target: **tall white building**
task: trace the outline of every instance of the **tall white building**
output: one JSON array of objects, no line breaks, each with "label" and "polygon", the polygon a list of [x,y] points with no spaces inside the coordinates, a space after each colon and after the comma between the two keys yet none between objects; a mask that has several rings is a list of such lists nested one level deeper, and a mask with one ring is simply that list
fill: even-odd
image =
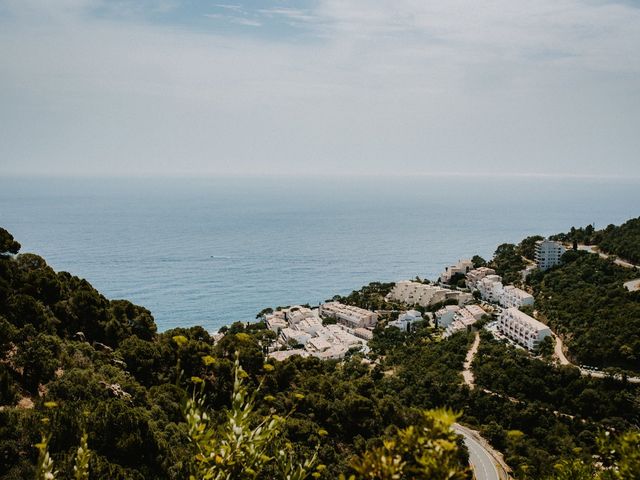
[{"label": "tall white building", "polygon": [[535,260],[538,267],[542,270],[546,270],[552,267],[560,264],[560,259],[566,250],[562,243],[545,239],[537,241],[535,247]]},{"label": "tall white building", "polygon": [[516,308],[509,308],[504,310],[499,318],[498,325],[499,331],[504,335],[530,350],[534,349],[544,338],[551,335],[551,330],[547,326]]}]

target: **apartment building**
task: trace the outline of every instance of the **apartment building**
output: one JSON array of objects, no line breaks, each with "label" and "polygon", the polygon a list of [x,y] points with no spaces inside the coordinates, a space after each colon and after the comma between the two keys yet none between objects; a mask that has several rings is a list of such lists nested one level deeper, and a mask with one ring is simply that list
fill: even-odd
[{"label": "apartment building", "polygon": [[499,297],[499,301],[500,305],[507,308],[512,307],[519,308],[523,306],[534,304],[534,297],[525,291],[511,285],[508,285],[503,287],[501,295]]},{"label": "apartment building", "polygon": [[476,288],[480,293],[482,299],[489,302],[496,303],[506,308],[513,307],[519,308],[526,305],[534,305],[534,297],[530,294],[523,290],[511,285],[503,286],[502,279],[499,275],[488,275],[480,280],[476,283]]},{"label": "apartment building", "polygon": [[481,319],[485,312],[482,308],[477,305],[468,305],[455,311],[452,317],[451,322],[445,325],[440,325],[445,327],[445,331],[442,337],[446,338],[459,331],[467,330],[470,327],[474,325],[477,321]]},{"label": "apartment building", "polygon": [[496,274],[495,270],[488,267],[479,267],[479,268],[471,270],[466,274],[466,279],[467,287],[471,290],[475,289],[479,281],[487,276]]},{"label": "apartment building", "polygon": [[504,310],[499,318],[498,325],[498,329],[502,334],[528,349],[532,350],[545,338],[551,335],[551,330],[547,326],[516,308],[511,307]]},{"label": "apartment building", "polygon": [[292,343],[302,345],[306,345],[307,342],[312,338],[311,334],[289,327],[285,327],[280,332],[280,336],[284,344],[288,344]]},{"label": "apartment building", "polygon": [[319,306],[319,313],[321,316],[334,318],[339,322],[351,328],[360,328],[373,327],[377,322],[377,314],[374,312],[354,306],[346,305],[336,302],[329,302]]},{"label": "apartment building", "polygon": [[[341,359],[352,348],[358,348],[366,352],[368,348],[365,343],[373,338],[372,331],[359,325],[375,324],[377,317],[374,312],[333,302],[321,306],[317,311],[298,306],[285,309],[268,314],[263,317],[268,327],[278,333],[278,337],[270,347],[270,358],[284,359],[292,355],[312,356],[322,359]],[[337,319],[341,324],[323,325],[319,312],[327,316],[331,316]]]},{"label": "apartment building", "polygon": [[468,293],[449,289],[433,285],[410,281],[401,281],[396,283],[391,292],[387,295],[387,299],[404,303],[408,305],[418,305],[426,307],[452,299],[456,300],[459,305],[467,303],[473,299],[472,295]]},{"label": "apartment building", "polygon": [[479,292],[483,300],[494,303],[499,303],[499,299],[503,291],[502,278],[498,275],[492,274],[486,276],[478,281],[475,287]]},{"label": "apartment building", "polygon": [[545,239],[536,242],[535,249],[535,260],[538,267],[542,270],[546,270],[552,267],[560,264],[560,259],[566,250],[562,243]]}]

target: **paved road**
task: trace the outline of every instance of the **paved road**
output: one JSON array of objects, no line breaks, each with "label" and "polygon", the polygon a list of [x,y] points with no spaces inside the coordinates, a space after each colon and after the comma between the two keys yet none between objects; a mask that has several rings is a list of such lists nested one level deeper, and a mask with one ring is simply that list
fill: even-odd
[{"label": "paved road", "polygon": [[[555,340],[555,344],[554,353],[556,357],[561,365],[572,365],[577,367],[580,371],[581,375],[586,376],[597,378],[605,378],[609,376],[605,372],[589,370],[583,368],[573,364],[567,359],[564,353],[563,348],[563,343],[561,338],[554,333],[553,336]],[[640,377],[627,376],[627,380],[629,383],[640,384]],[[615,378],[622,380],[622,376],[616,374]]]},{"label": "paved road", "polygon": [[[610,257],[610,255],[599,251],[596,246],[588,245],[578,245],[578,250],[589,251],[587,252],[599,254],[600,257],[606,259]],[[634,265],[634,264],[618,258],[614,258],[614,263],[620,266],[627,268],[631,268],[640,269],[640,265]]]},{"label": "paved road", "polygon": [[497,454],[473,431],[458,424],[454,424],[453,428],[455,432],[463,436],[467,447],[469,451],[469,458],[476,480],[507,480],[509,477],[505,469],[497,458]]}]

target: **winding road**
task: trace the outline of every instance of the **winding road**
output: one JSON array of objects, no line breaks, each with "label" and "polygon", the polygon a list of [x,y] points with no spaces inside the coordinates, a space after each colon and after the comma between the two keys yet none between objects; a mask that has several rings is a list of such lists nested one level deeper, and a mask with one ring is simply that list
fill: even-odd
[{"label": "winding road", "polygon": [[580,244],[578,246],[578,250],[587,251],[591,253],[598,254],[602,258],[607,259],[612,256],[614,257],[614,263],[625,268],[638,269],[640,270],[640,265],[636,265],[632,263],[619,258],[615,257],[615,255],[610,255],[599,251],[598,247],[593,245],[586,245]]},{"label": "winding road", "polygon": [[469,460],[476,480],[507,480],[510,478],[507,472],[506,467],[501,459],[499,454],[489,446],[487,442],[476,432],[468,428],[458,424],[454,424],[453,429],[455,432],[464,437],[465,444],[469,451]]},{"label": "winding road", "polygon": [[[459,424],[454,424],[453,430],[464,437],[465,443],[469,451],[469,461],[475,476],[476,480],[508,480],[507,467],[500,454],[496,451],[476,432]],[[480,339],[479,332],[476,332],[473,343],[467,353],[464,364],[464,368],[462,373],[465,384],[471,389],[475,388],[474,377],[471,367],[474,358],[478,350]]]}]

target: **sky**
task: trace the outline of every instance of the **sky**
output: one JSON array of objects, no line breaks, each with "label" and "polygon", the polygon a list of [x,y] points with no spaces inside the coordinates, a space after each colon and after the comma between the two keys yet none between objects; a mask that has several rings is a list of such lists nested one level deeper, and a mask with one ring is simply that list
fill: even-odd
[{"label": "sky", "polygon": [[334,175],[427,175],[452,174],[640,177],[640,0],[613,1],[595,0],[317,0],[313,1],[149,0],[0,0],[0,175],[115,176]]}]

